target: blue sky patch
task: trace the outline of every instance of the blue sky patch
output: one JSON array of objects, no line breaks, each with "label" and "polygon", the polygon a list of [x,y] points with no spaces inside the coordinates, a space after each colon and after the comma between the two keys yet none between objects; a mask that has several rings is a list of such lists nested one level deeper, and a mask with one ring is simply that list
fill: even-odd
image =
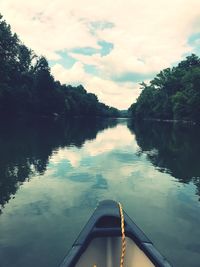
[{"label": "blue sky patch", "polygon": [[49,61],[50,67],[54,65],[55,65],[55,63],[61,64],[64,67],[68,69],[69,69],[73,66],[76,61],[77,63],[77,60],[72,57],[68,55],[67,51],[58,51],[57,53],[61,58],[58,60],[54,60],[56,61],[51,60]]},{"label": "blue sky patch", "polygon": [[98,75],[98,71],[96,67],[97,66],[91,65],[86,65],[85,63],[84,68],[84,69],[87,73],[95,75]]},{"label": "blue sky patch", "polygon": [[183,56],[188,56],[192,54],[190,53],[194,53],[199,56],[200,54],[200,32],[193,34],[189,37],[188,42],[189,45],[193,47],[193,48],[192,52],[188,53],[185,55]]},{"label": "blue sky patch", "polygon": [[113,50],[114,46],[113,44],[105,41],[99,41],[98,43],[101,47],[101,48],[100,52],[101,56],[105,56],[107,55]]},{"label": "blue sky patch", "polygon": [[[112,50],[114,47],[114,45],[113,44],[102,40],[103,41],[99,41],[98,44],[101,47],[98,49],[90,47],[74,48],[73,50],[67,51],[58,51],[57,53],[61,58],[58,60],[50,60],[49,63],[50,67],[51,67],[57,63],[61,65],[65,68],[68,69],[72,68],[72,67],[78,60],[69,55],[69,51],[70,52],[77,54],[81,54],[89,56],[91,56],[95,54],[100,54],[101,56],[105,56],[109,54]],[[98,75],[98,71],[96,67],[92,65],[86,65],[85,63],[84,68],[86,72],[94,75]]]},{"label": "blue sky patch", "polygon": [[94,21],[90,23],[90,33],[93,35],[95,35],[97,30],[111,29],[111,28],[115,27],[114,23],[107,21]]},{"label": "blue sky patch", "polygon": [[114,81],[119,82],[134,82],[136,83],[144,81],[149,79],[153,79],[153,77],[157,74],[155,73],[151,73],[145,74],[133,72],[129,72],[127,73],[120,75],[122,76],[112,77]]},{"label": "blue sky patch", "polygon": [[98,42],[98,44],[101,48],[99,49],[90,47],[86,47],[76,48],[70,51],[70,52],[78,54],[89,55],[87,56],[93,55],[99,53],[100,53],[101,56],[103,56],[107,55],[113,50],[114,46],[112,43],[101,40],[101,41]]},{"label": "blue sky patch", "polygon": [[188,44],[193,45],[197,42],[196,41],[200,40],[200,32],[198,33],[196,33],[190,36],[188,40]]},{"label": "blue sky patch", "polygon": [[85,47],[81,48],[76,48],[70,51],[77,54],[89,55],[92,55],[98,53],[99,51],[100,50],[95,48],[89,47]]}]

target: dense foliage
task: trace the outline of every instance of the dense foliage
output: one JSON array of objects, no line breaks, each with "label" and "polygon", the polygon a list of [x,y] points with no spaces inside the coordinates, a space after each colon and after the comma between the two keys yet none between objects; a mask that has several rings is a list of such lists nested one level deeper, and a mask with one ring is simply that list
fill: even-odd
[{"label": "dense foliage", "polygon": [[137,119],[154,119],[185,120],[200,121],[200,59],[195,55],[193,54],[182,61],[176,67],[164,69],[147,85],[146,83],[141,83],[142,91],[136,102],[129,109],[131,116]]},{"label": "dense foliage", "polygon": [[0,14],[0,116],[28,116],[32,115],[37,116],[55,116],[59,115],[68,116],[74,115],[79,116],[109,116],[114,117],[118,115],[118,110],[99,102],[95,94],[89,93],[80,85],[76,87],[68,86],[60,84],[60,82],[54,80],[54,77],[51,75],[50,68],[47,61],[44,56],[38,57],[33,51],[29,49],[21,42],[16,34],[12,34],[10,27],[3,19]]}]

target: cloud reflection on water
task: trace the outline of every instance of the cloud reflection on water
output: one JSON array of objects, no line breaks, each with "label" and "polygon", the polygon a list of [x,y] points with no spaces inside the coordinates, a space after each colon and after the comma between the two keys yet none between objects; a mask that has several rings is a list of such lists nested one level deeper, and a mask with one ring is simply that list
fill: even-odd
[{"label": "cloud reflection on water", "polygon": [[[31,262],[30,267],[35,266],[36,260],[42,266],[54,267],[64,255],[93,210],[98,202],[103,199],[113,199],[122,202],[129,215],[139,224],[167,257],[178,267],[195,266],[199,258],[197,251],[200,216],[200,211],[194,184],[190,183],[186,185],[179,182],[168,173],[161,173],[148,158],[148,153],[139,153],[140,149],[136,141],[135,134],[130,132],[125,123],[120,123],[114,128],[108,128],[97,134],[96,139],[85,141],[81,147],[73,145],[57,147],[49,158],[49,162],[44,173],[33,176],[29,182],[25,182],[5,207],[3,213],[0,217],[0,248],[7,247],[6,251],[1,249],[0,255],[6,266],[12,266],[15,259],[15,266],[26,266],[27,262]],[[14,260],[10,257],[13,250],[17,251]],[[22,256],[24,250],[26,254]]]}]

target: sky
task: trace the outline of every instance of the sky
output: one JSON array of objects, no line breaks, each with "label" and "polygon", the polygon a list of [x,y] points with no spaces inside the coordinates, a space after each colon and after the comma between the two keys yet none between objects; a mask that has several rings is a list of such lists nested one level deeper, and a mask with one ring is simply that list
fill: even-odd
[{"label": "sky", "polygon": [[75,85],[82,84],[88,92],[95,93],[100,101],[120,109],[127,109],[137,98],[141,91],[139,83],[143,81],[148,82],[162,69],[175,65],[189,54],[194,53],[200,56],[200,0],[95,0],[36,0],[32,1],[22,0],[0,0],[0,12],[11,26],[13,32],[16,32],[21,40],[38,54],[46,56],[50,64],[52,73],[56,79],[63,83]]}]

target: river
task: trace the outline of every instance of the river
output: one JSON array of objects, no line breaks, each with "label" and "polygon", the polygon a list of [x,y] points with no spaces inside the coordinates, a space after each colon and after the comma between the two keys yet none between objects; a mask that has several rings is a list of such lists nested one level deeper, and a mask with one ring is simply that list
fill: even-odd
[{"label": "river", "polygon": [[175,125],[168,123],[146,123],[135,124],[125,120],[75,120],[66,122],[46,122],[22,123],[16,122],[11,125],[2,124],[0,134],[0,267],[57,267],[100,200],[109,199],[120,201],[128,214],[140,227],[153,242],[160,252],[176,267],[200,267],[200,145],[200,128],[196,126],[184,125]]}]

